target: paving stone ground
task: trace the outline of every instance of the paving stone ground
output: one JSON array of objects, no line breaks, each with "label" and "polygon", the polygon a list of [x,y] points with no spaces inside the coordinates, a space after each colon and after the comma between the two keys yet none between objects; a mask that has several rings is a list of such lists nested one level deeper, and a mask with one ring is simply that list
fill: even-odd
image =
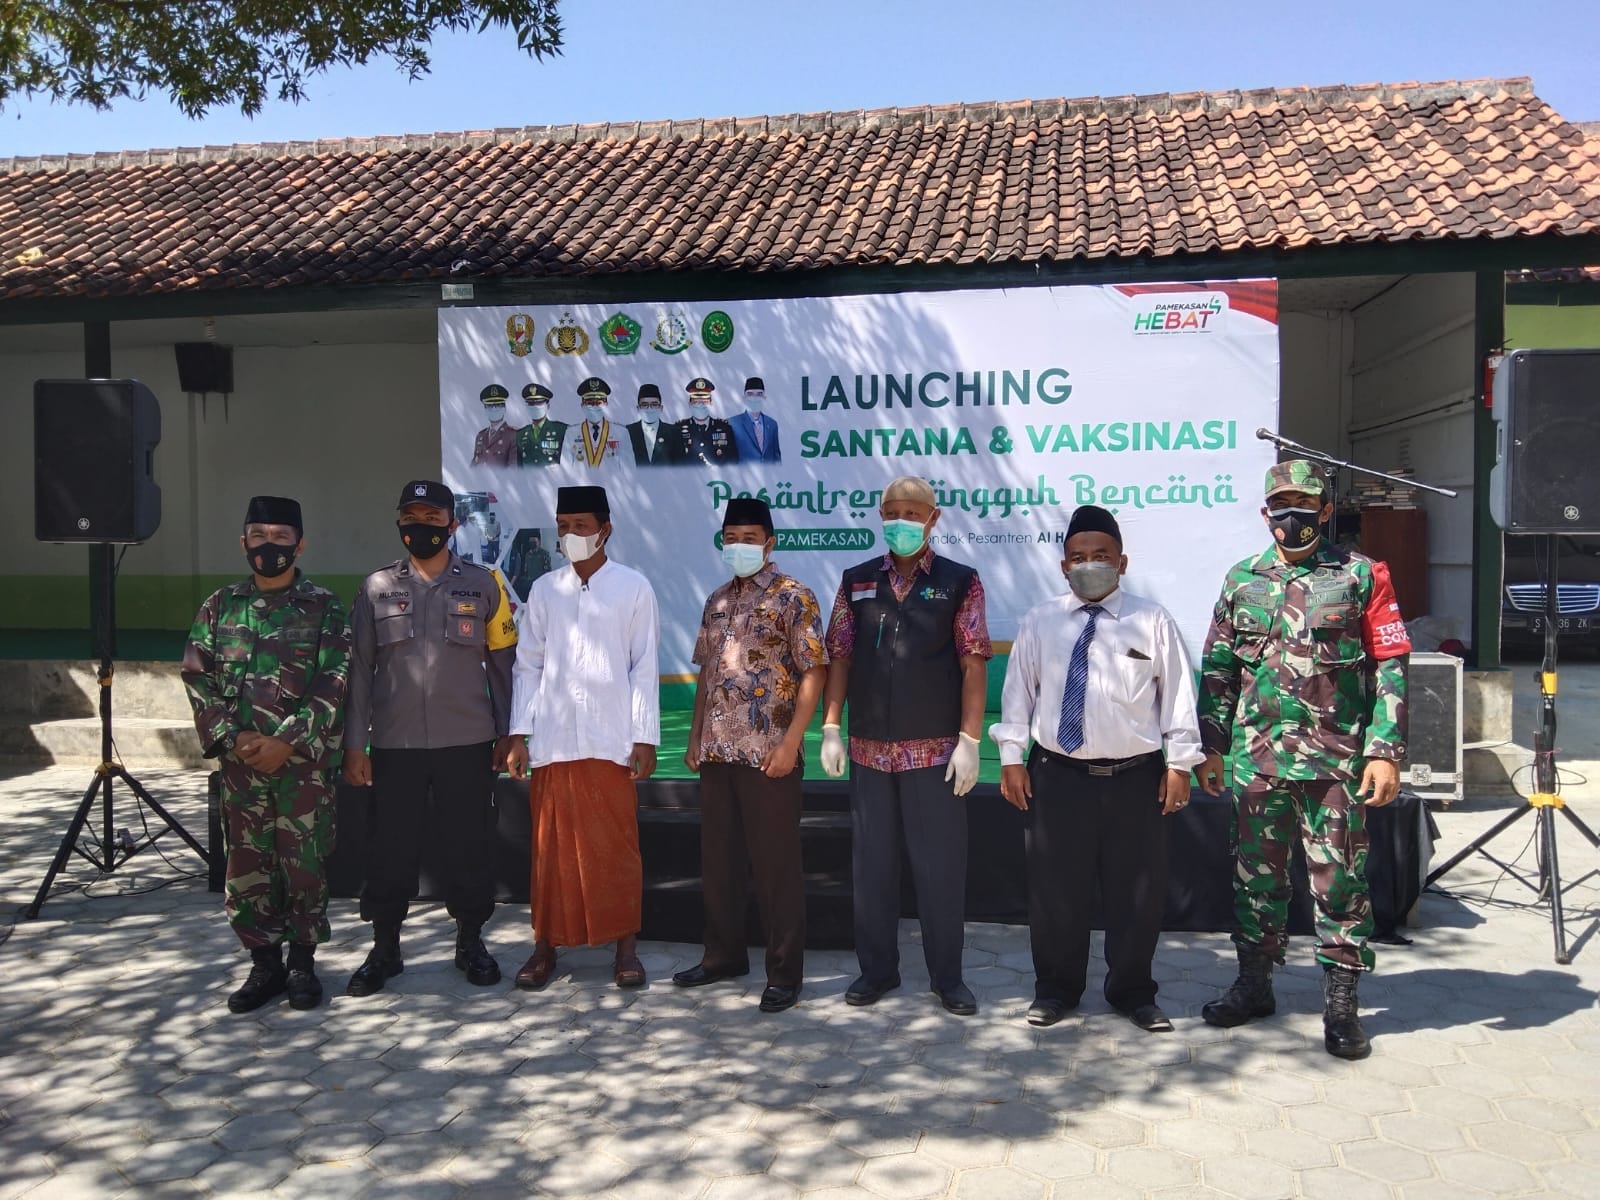
[{"label": "paving stone ground", "polygon": [[[848,953],[810,954],[803,1003],[784,1015],[757,1014],[760,978],[685,992],[670,986],[669,973],[697,960],[697,946],[644,944],[650,987],[625,995],[609,985],[608,951],[569,953],[545,993],[517,993],[508,978],[529,951],[526,907],[503,907],[488,933],[508,980],[497,988],[471,988],[449,962],[451,927],[440,906],[422,906],[406,929],[407,970],[384,994],[356,1001],[341,992],[367,941],[352,901],[333,904],[334,941],[318,957],[331,1002],[305,1014],[280,1003],[243,1017],[224,1007],[246,963],[203,879],[179,877],[199,863],[169,838],[172,866],[148,852],[106,880],[75,859],[37,921],[15,919],[42,877],[87,774],[59,766],[0,779],[0,1200],[70,1196],[521,1197],[969,1197],[981,1200],[1222,1196],[1343,1200],[1600,1195],[1599,885],[1583,878],[1568,895],[1572,965],[1554,964],[1547,912],[1482,859],[1445,880],[1455,894],[1425,896],[1411,948],[1384,949],[1361,994],[1375,1053],[1361,1064],[1336,1061],[1321,1050],[1319,976],[1303,938],[1279,978],[1280,1015],[1230,1032],[1205,1026],[1198,1008],[1232,977],[1232,948],[1223,934],[1165,935],[1156,968],[1175,1033],[1145,1035],[1103,1006],[1094,979],[1082,1014],[1043,1032],[1023,1022],[1032,982],[1025,929],[969,925],[966,972],[983,1008],[975,1019],[946,1015],[928,992],[913,925],[902,926],[905,986],[870,1010],[842,1003],[855,964]],[[204,829],[202,774],[161,770],[143,780],[193,830]],[[1477,802],[1442,815],[1441,857],[1505,812],[1509,802]],[[1563,873],[1578,881],[1598,857],[1562,824]],[[1528,819],[1495,844],[1499,856],[1532,865]],[[120,801],[118,824],[137,824],[137,810]]]}]

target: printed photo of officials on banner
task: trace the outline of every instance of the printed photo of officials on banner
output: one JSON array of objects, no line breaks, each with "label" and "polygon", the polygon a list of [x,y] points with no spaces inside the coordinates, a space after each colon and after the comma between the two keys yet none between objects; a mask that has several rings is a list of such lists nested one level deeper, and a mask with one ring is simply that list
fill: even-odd
[{"label": "printed photo of officials on banner", "polygon": [[1013,637],[1029,597],[1054,587],[1042,542],[1061,542],[1072,511],[1083,503],[1103,505],[1148,543],[1176,548],[1137,565],[1145,592],[1169,603],[1196,652],[1209,616],[1182,581],[1221,573],[1257,535],[1257,507],[1235,480],[1258,475],[1273,457],[1252,431],[1277,424],[1278,359],[1276,284],[1267,282],[1109,286],[623,306],[453,307],[438,312],[443,478],[456,494],[454,549],[465,559],[498,568],[519,603],[538,577],[563,565],[552,517],[559,487],[600,484],[627,518],[615,532],[615,555],[651,572],[662,606],[662,670],[686,672],[701,604],[723,574],[717,530],[730,500],[750,496],[771,505],[784,566],[820,593],[830,591],[841,570],[883,546],[874,519],[887,481],[908,474],[929,480],[940,500],[939,544],[1007,584],[989,617],[998,637]]}]

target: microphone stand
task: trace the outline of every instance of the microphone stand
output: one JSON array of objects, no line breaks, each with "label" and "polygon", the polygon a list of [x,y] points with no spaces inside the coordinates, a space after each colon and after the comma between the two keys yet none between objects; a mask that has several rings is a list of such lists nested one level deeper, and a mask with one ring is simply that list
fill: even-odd
[{"label": "microphone stand", "polygon": [[[1309,447],[1274,433],[1265,427],[1260,427],[1254,433],[1258,439],[1271,442],[1299,457],[1319,462],[1324,465],[1324,474],[1336,491],[1337,470],[1342,468],[1365,475],[1398,483],[1454,499],[1458,494],[1455,490],[1419,482],[1413,479],[1368,468]],[[1335,521],[1337,517],[1337,504],[1335,510]]]}]

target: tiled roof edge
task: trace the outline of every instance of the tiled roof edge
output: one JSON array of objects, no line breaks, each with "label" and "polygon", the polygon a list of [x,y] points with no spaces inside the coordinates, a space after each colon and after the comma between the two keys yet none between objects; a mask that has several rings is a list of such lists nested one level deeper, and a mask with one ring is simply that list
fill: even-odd
[{"label": "tiled roof edge", "polygon": [[242,159],[416,151],[549,141],[557,142],[802,133],[933,124],[1197,111],[1220,112],[1287,105],[1330,107],[1368,103],[1442,103],[1503,93],[1523,98],[1534,95],[1531,77],[1416,83],[1309,86],[937,105],[762,116],[508,127],[474,131],[369,136],[71,154],[0,157],[0,173],[164,166]]}]

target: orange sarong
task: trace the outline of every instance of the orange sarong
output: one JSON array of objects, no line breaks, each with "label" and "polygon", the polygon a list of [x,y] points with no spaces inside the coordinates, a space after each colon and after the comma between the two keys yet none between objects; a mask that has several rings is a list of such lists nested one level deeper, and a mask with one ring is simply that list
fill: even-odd
[{"label": "orange sarong", "polygon": [[547,765],[531,771],[530,800],[533,833],[530,890],[532,923],[536,937],[559,947],[602,945],[641,930],[642,866],[639,847],[636,790],[628,768],[606,760],[588,759]]}]

